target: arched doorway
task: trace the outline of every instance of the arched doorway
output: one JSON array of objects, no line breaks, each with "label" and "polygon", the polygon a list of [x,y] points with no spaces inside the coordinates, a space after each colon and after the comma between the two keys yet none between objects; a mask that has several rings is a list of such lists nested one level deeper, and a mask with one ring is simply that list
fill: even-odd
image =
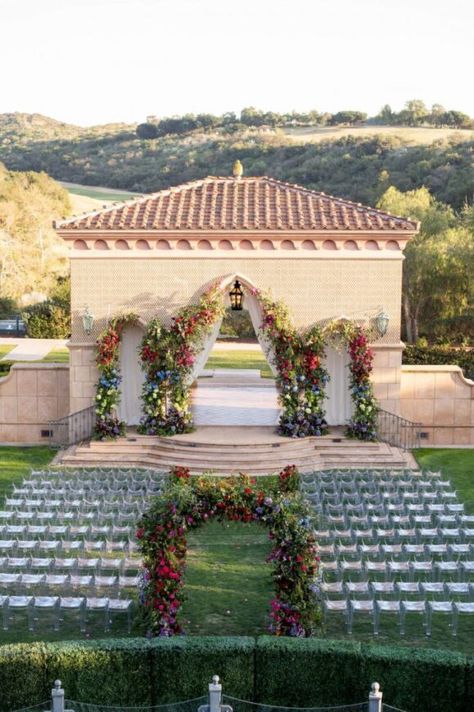
[{"label": "arched doorway", "polygon": [[344,343],[339,350],[330,345],[326,346],[326,351],[325,366],[329,373],[330,379],[326,387],[326,398],[325,402],[326,416],[327,423],[331,426],[344,425],[349,421],[352,415],[352,402],[350,390],[349,355]]},{"label": "arched doorway", "polygon": [[118,416],[120,420],[125,422],[129,426],[134,426],[139,424],[142,414],[142,409],[141,392],[144,379],[144,373],[141,367],[138,351],[143,335],[143,329],[138,325],[129,325],[124,330],[121,337],[120,354],[120,371],[122,379],[120,386],[121,397],[118,409]]},{"label": "arched doorway", "polygon": [[194,372],[197,386],[194,391],[192,407],[194,423],[199,426],[222,426],[277,427],[281,411],[278,401],[278,395],[273,378],[261,378],[260,369],[255,365],[248,367],[243,358],[242,368],[228,368],[224,365],[207,373],[207,377],[200,378],[209,356],[216,353],[214,346],[222,356],[232,351],[238,361],[241,350],[248,355],[251,350],[261,355],[262,351],[274,376],[275,374],[270,346],[260,332],[263,315],[256,288],[247,278],[239,274],[233,274],[223,278],[220,283],[220,287],[225,296],[226,305],[230,306],[229,291],[237,279],[244,291],[244,309],[248,312],[258,342],[251,345],[220,342],[216,344],[219,334],[221,323],[220,321],[209,335],[197,360]]}]

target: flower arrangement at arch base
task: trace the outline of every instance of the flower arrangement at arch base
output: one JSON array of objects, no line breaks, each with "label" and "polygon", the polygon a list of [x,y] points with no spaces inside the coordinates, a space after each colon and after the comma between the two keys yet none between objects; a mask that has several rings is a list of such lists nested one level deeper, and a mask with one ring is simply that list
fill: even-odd
[{"label": "flower arrangement at arch base", "polygon": [[97,341],[96,363],[99,371],[99,378],[96,386],[95,407],[96,419],[94,431],[94,437],[99,440],[114,439],[125,433],[125,423],[121,422],[117,416],[116,411],[120,401],[120,390],[121,376],[119,366],[119,352],[121,336],[125,326],[134,325],[138,322],[138,316],[132,313],[115,317],[110,321],[106,329],[102,332]]},{"label": "flower arrangement at arch base", "polygon": [[192,421],[190,409],[190,390],[193,367],[203,341],[215,324],[223,315],[225,310],[222,292],[216,285],[201,296],[198,303],[182,308],[169,327],[163,326],[159,319],[153,319],[149,324],[141,345],[140,354],[145,374],[142,396],[144,415],[140,423],[139,432],[149,435],[174,435],[192,430]]},{"label": "flower arrangement at arch base", "polygon": [[236,478],[191,477],[187,468],[175,468],[171,471],[169,485],[163,494],[154,501],[148,512],[143,515],[136,534],[144,563],[140,595],[150,635],[158,636],[172,636],[184,633],[178,617],[183,598],[183,580],[186,563],[187,533],[211,520],[230,520],[244,522],[256,522],[267,526],[273,547],[267,559],[274,565],[273,576],[276,594],[270,605],[270,630],[273,634],[300,637],[310,636],[316,631],[320,621],[320,613],[314,593],[314,583],[319,569],[312,523],[307,508],[298,491],[298,472],[294,466],[289,466],[280,473],[278,489],[270,493],[261,491],[255,480],[243,474]]}]

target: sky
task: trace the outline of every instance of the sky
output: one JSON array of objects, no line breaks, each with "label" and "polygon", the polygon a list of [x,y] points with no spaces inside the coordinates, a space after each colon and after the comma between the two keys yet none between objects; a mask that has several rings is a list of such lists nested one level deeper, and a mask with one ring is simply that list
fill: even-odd
[{"label": "sky", "polygon": [[252,106],[265,110],[289,111],[358,109],[375,115],[386,102],[399,111],[408,99],[421,98],[429,106],[436,103],[474,115],[472,72],[474,65],[474,0],[277,0],[0,0],[0,112],[41,113],[66,122],[86,126],[110,122],[142,122],[148,115],[167,116],[201,112],[222,113]]}]

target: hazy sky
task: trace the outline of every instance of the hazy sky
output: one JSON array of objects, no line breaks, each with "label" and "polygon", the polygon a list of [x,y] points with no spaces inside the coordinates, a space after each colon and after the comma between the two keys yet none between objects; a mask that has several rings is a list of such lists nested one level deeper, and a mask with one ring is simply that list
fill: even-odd
[{"label": "hazy sky", "polygon": [[418,98],[474,115],[473,54],[474,0],[279,0],[0,0],[0,112],[39,112],[67,122],[86,125],[116,121],[143,121],[148,114],[166,115],[203,112],[221,113],[249,106],[279,111],[316,109],[331,111],[353,108],[375,114],[385,102],[399,111],[407,99]]}]

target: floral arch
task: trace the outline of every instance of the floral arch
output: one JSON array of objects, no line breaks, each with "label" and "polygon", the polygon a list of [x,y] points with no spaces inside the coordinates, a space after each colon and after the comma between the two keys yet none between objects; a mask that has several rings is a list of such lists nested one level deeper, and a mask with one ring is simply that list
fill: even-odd
[{"label": "floral arch", "polygon": [[243,522],[256,522],[267,526],[273,547],[267,560],[274,564],[273,578],[277,595],[271,602],[270,631],[276,635],[309,636],[316,630],[320,619],[314,588],[318,567],[315,539],[308,509],[298,492],[299,476],[295,466],[288,466],[280,473],[278,484],[274,491],[263,491],[247,476],[220,479],[205,477],[191,479],[187,468],[175,468],[171,473],[168,488],[153,503],[138,525],[137,536],[144,563],[140,597],[150,633],[157,636],[173,636],[183,632],[178,616],[183,599],[184,574],[186,562],[187,533],[213,519],[221,521],[227,519]]},{"label": "floral arch", "polygon": [[[376,436],[375,427],[377,408],[370,380],[373,356],[369,344],[371,333],[353,321],[335,319],[323,327],[315,325],[304,331],[295,328],[286,305],[261,292],[244,276],[233,274],[222,278],[201,295],[197,303],[183,307],[166,327],[157,317],[148,323],[140,348],[140,358],[145,377],[142,393],[143,415],[139,428],[140,433],[169,436],[191,431],[193,427],[191,409],[191,385],[202,370],[217,336],[224,313],[226,288],[238,277],[247,292],[246,303],[260,343],[274,374],[282,409],[278,429],[281,435],[292,437],[319,436],[328,432],[325,416],[325,388],[329,380],[329,374],[324,366],[325,346],[328,342],[343,343],[349,352],[350,385],[354,411],[346,432],[350,437],[372,441]],[[98,340],[97,359],[100,376],[97,386],[96,405],[97,420],[95,435],[101,439],[118,437],[125,431],[125,424],[119,421],[116,412],[120,399],[119,345],[121,335],[126,324],[138,323],[137,315],[129,314],[114,318]]]}]

